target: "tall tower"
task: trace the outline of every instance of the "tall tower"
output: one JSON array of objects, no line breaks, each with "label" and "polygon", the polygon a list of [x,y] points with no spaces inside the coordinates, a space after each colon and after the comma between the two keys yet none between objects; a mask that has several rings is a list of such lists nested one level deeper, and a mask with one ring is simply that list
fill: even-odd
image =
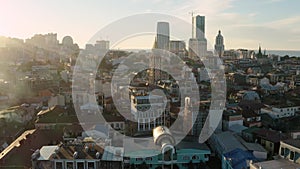
[{"label": "tall tower", "polygon": [[157,47],[158,49],[169,50],[170,33],[169,28],[169,23],[167,22],[158,22],[157,25]]},{"label": "tall tower", "polygon": [[207,41],[205,37],[205,16],[199,16],[201,15],[193,16],[193,12],[192,14],[192,37],[189,41],[189,57],[193,59],[199,59],[199,57],[203,57],[207,55]]},{"label": "tall tower", "polygon": [[222,35],[221,36],[221,32],[219,29],[219,32],[217,36],[216,35],[215,46],[215,51],[216,53],[219,57],[223,56],[225,46],[224,45],[224,39]]},{"label": "tall tower", "polygon": [[194,16],[192,17],[193,21],[193,31],[194,33],[192,34],[195,36],[191,38],[202,40],[205,39],[205,16],[196,15],[198,16]]}]

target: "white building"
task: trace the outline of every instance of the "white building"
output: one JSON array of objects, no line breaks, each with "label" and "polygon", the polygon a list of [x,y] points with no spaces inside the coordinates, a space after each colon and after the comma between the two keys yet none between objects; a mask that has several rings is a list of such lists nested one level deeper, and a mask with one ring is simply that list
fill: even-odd
[{"label": "white building", "polygon": [[164,98],[163,96],[155,95],[132,95],[131,98],[131,112],[138,124],[138,131],[149,131],[158,126],[164,126],[165,124],[165,118],[167,114],[168,116],[170,109],[168,103]]},{"label": "white building", "polygon": [[290,140],[285,140],[280,142],[280,146],[279,153],[281,158],[287,159],[291,161],[300,165],[300,160],[299,156],[300,152],[300,140],[298,139],[288,139]]},{"label": "white building", "polygon": [[272,106],[268,106],[270,107],[263,108],[261,109],[261,113],[265,113],[269,114],[272,118],[277,119],[286,117],[290,117],[294,116],[296,111],[300,111],[300,106],[287,107],[283,107],[277,106],[279,107]]},{"label": "white building", "polygon": [[300,160],[299,156],[300,152],[300,142],[299,140],[295,140],[291,139],[289,140],[281,141],[280,143],[279,156],[278,158],[274,160],[261,162],[255,163],[250,162],[250,169],[267,169],[271,168],[276,169],[296,169],[300,168]]}]

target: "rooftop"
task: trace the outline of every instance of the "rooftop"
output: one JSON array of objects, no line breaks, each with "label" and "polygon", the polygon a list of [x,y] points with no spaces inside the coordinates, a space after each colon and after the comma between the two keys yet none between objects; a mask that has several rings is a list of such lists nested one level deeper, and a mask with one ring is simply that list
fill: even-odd
[{"label": "rooftop", "polygon": [[248,161],[252,160],[254,161],[258,161],[255,157],[251,152],[242,150],[237,148],[225,154],[224,155],[225,158],[230,161],[231,165],[234,168],[232,169],[236,169],[247,168],[248,167],[247,162]]},{"label": "rooftop", "polygon": [[77,144],[79,145],[73,144],[75,145],[64,145],[60,146],[59,150],[55,157],[57,159],[71,159],[71,160],[75,158],[78,159],[97,159],[96,154],[98,152],[101,154],[103,154],[103,149],[99,146],[95,144],[94,145],[88,144]]},{"label": "rooftop", "polygon": [[281,169],[279,168],[286,169],[296,169],[300,167],[300,164],[297,164],[291,161],[284,159],[277,159],[279,160],[275,160],[260,162],[251,164],[257,169],[259,169],[261,167],[263,169]]},{"label": "rooftop", "polygon": [[300,139],[290,139],[282,141],[284,143],[288,144],[292,146],[300,149]]},{"label": "rooftop", "polygon": [[255,130],[253,133],[258,136],[263,138],[274,143],[281,142],[279,141],[284,140],[288,139],[288,136],[278,131],[271,130],[267,129],[258,129],[260,130]]},{"label": "rooftop", "polygon": [[123,161],[124,149],[123,147],[116,147],[110,146],[106,146],[102,158],[103,161]]},{"label": "rooftop", "polygon": [[59,147],[57,146],[44,146],[40,149],[39,153],[40,151],[40,157],[37,159],[42,161],[45,160],[49,160],[50,158],[57,149],[59,149]]},{"label": "rooftop", "polygon": [[227,132],[223,132],[216,134],[215,133],[215,138],[216,137],[218,141],[221,145],[223,149],[223,153],[226,153],[231,151],[237,148],[241,149],[242,150],[246,150],[246,148],[240,143],[236,137],[234,137],[233,133],[229,131],[225,131]]},{"label": "rooftop", "polygon": [[23,166],[27,167],[31,166],[31,156],[36,149],[40,149],[43,146],[48,145],[62,141],[62,132],[58,131],[50,130],[43,130],[36,129],[32,130],[28,130],[26,131],[7,147],[5,150],[1,152],[0,157],[0,166],[4,166],[8,168],[12,166]]}]

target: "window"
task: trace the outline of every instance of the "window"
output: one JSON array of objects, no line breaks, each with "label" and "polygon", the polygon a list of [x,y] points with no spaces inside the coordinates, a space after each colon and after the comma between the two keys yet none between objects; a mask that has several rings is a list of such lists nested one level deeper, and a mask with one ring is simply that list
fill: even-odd
[{"label": "window", "polygon": [[295,152],[291,151],[290,154],[290,160],[294,160]]},{"label": "window", "polygon": [[262,146],[266,146],[266,144],[265,140],[261,140],[261,144]]},{"label": "window", "polygon": [[136,158],[136,161],[143,161],[143,158]]},{"label": "window", "polygon": [[183,156],[183,160],[190,160],[190,157],[188,156]]},{"label": "window", "polygon": [[84,169],[85,167],[84,166],[84,162],[77,162],[77,169]]},{"label": "window", "polygon": [[143,124],[138,125],[140,126],[140,130],[144,130],[144,128]]},{"label": "window", "polygon": [[200,158],[196,155],[194,155],[193,157],[192,155],[192,160],[198,160]]},{"label": "window", "polygon": [[56,169],[63,169],[63,165],[62,162],[56,162],[55,165],[56,165]]},{"label": "window", "polygon": [[73,162],[67,162],[66,165],[67,165],[67,169],[73,169]]},{"label": "window", "polygon": [[152,161],[152,157],[146,157],[146,161]]},{"label": "window", "polygon": [[281,149],[280,155],[283,156],[285,155],[285,148],[280,147],[282,148]]},{"label": "window", "polygon": [[95,169],[94,164],[94,162],[88,162],[88,169]]}]

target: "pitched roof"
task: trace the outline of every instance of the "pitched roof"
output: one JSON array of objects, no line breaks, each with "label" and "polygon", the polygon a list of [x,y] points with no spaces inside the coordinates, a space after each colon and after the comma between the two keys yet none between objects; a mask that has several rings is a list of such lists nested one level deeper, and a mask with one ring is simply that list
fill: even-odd
[{"label": "pitched roof", "polygon": [[54,142],[58,142],[62,141],[62,132],[57,131],[53,130],[44,130],[35,129],[31,130],[26,131],[7,147],[0,155],[0,166],[6,166],[4,167],[9,168],[12,166],[22,166],[27,167],[27,168],[31,166],[31,156],[36,149],[40,149],[43,145],[48,145]]}]

